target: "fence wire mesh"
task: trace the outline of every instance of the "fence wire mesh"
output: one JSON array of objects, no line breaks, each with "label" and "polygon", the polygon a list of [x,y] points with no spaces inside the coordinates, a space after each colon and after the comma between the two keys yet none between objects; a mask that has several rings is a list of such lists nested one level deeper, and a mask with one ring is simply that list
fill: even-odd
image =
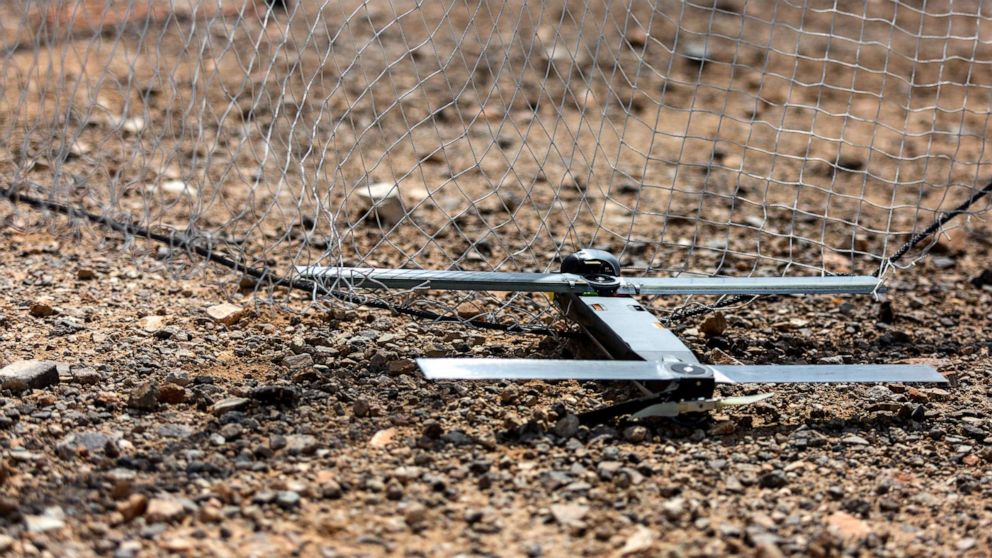
[{"label": "fence wire mesh", "polygon": [[[102,0],[12,1],[0,5],[0,174],[16,191],[164,233],[265,270],[291,277],[297,264],[521,271],[555,270],[562,255],[589,246],[613,250],[632,274],[775,275],[885,272],[887,257],[946,211],[975,194],[989,175],[988,131],[992,94],[992,18],[982,2],[736,1],[488,1]],[[451,314],[530,324],[551,319],[546,301],[534,296],[449,295],[428,298],[404,292],[391,300]],[[0,205],[7,226],[65,225],[65,219]],[[168,249],[158,252],[159,264],[187,274],[202,261]],[[985,201],[953,224],[969,228],[989,207]],[[262,300],[279,294],[263,280],[252,287]],[[915,249],[901,264],[920,259],[940,235]]]}]

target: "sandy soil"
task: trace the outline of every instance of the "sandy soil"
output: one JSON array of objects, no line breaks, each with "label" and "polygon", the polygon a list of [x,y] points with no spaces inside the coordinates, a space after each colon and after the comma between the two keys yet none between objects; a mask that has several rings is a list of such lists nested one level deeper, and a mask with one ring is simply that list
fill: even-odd
[{"label": "sandy soil", "polygon": [[[152,4],[87,0],[49,11],[15,3],[1,6],[0,176],[34,193],[155,228],[175,227],[222,252],[285,274],[292,265],[312,262],[523,270],[554,269],[561,253],[591,244],[615,250],[632,271],[757,275],[874,271],[913,232],[968,196],[987,171],[989,25],[969,5],[928,3],[928,16],[907,5],[840,3],[838,10],[720,1],[716,9],[665,3],[660,8],[542,3],[313,5],[267,18],[259,2],[183,3],[169,11]],[[0,201],[0,367],[26,358],[58,362],[58,383],[0,392],[0,553],[37,556],[278,555],[778,556],[782,555],[983,556],[992,552],[992,431],[989,374],[990,229],[981,211],[927,244],[931,257],[887,275],[888,303],[853,297],[774,297],[725,311],[726,330],[704,336],[699,317],[672,326],[706,362],[911,362],[932,364],[954,381],[942,389],[895,385],[773,388],[774,398],[692,428],[659,421],[570,428],[568,416],[631,394],[622,387],[584,383],[428,383],[411,364],[417,356],[571,357],[587,351],[565,338],[505,334],[410,320],[382,311],[311,302],[307,294],[239,284],[240,277],[180,253]],[[445,312],[563,328],[542,297],[449,297],[418,302]],[[397,182],[408,215],[394,225],[380,226],[357,195],[368,181]],[[213,317],[209,310],[226,301],[239,308]],[[677,308],[684,300],[655,300],[656,308]]]}]

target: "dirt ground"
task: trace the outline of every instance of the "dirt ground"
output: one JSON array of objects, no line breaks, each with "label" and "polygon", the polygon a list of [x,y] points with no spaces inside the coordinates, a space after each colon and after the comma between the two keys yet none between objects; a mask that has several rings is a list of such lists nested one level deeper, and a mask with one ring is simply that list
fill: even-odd
[{"label": "dirt ground", "polygon": [[[155,229],[179,231],[199,245],[280,274],[310,263],[510,270],[554,270],[564,252],[591,245],[615,251],[632,273],[796,275],[876,271],[901,244],[987,181],[992,26],[976,4],[928,2],[924,12],[905,3],[675,3],[452,2],[300,3],[268,14],[262,1],[175,2],[170,8],[138,0],[83,0],[53,4],[11,3],[0,6],[0,185]],[[585,383],[429,383],[412,364],[420,356],[564,358],[589,355],[582,341],[418,321],[254,283],[181,252],[0,200],[0,367],[29,358],[57,363],[57,376],[30,390],[0,390],[0,554],[39,556],[401,556],[983,556],[992,554],[991,245],[986,200],[912,254],[886,273],[885,301],[854,297],[772,297],[725,310],[726,328],[702,328],[702,316],[671,324],[705,363],[925,363],[952,379],[950,386],[772,386],[773,398],[691,427],[658,420],[574,428],[572,415],[633,394],[624,387]],[[447,296],[412,299],[420,308],[511,323],[565,328],[543,297]],[[397,223],[384,223],[359,195],[369,182],[396,183],[405,213]],[[649,304],[670,311],[687,301],[659,298]]]}]

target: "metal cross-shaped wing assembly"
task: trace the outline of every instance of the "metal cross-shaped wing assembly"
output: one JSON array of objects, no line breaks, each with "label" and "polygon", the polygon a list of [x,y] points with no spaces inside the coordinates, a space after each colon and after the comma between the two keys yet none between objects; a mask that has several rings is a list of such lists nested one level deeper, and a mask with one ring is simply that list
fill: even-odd
[{"label": "metal cross-shaped wing assembly", "polygon": [[756,402],[767,396],[763,395],[713,399],[716,384],[843,383],[917,382],[946,383],[946,379],[928,365],[708,365],[699,363],[689,348],[632,296],[637,295],[707,295],[872,294],[882,290],[878,278],[869,276],[775,277],[670,277],[628,278],[620,276],[620,264],[613,255],[599,250],[582,250],[563,259],[560,273],[520,273],[414,270],[335,267],[301,267],[296,270],[302,276],[332,288],[399,289],[540,292],[555,293],[554,301],[566,316],[586,333],[594,346],[614,360],[450,359],[422,359],[417,361],[427,379],[444,380],[622,380],[638,382],[650,395],[584,413],[581,418],[590,424],[622,415],[638,417],[700,413],[715,409]]}]

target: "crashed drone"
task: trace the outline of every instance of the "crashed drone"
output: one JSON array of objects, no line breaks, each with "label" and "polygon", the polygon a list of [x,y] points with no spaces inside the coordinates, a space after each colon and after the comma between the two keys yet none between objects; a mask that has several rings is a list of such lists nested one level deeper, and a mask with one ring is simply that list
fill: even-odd
[{"label": "crashed drone", "polygon": [[453,358],[417,359],[418,366],[429,380],[585,380],[634,381],[646,396],[580,414],[582,422],[592,424],[627,415],[637,418],[705,413],[714,409],[757,402],[772,394],[714,398],[715,384],[868,383],[947,383],[945,378],[928,365],[713,365],[700,363],[687,346],[633,297],[652,295],[763,295],[872,294],[880,288],[879,278],[868,276],[773,277],[727,278],[622,278],[618,258],[603,250],[585,249],[564,258],[559,273],[472,272],[334,267],[299,267],[298,272],[306,278],[349,288],[530,292],[552,293],[555,302],[569,319],[579,325],[595,346],[611,360],[557,360]]}]

